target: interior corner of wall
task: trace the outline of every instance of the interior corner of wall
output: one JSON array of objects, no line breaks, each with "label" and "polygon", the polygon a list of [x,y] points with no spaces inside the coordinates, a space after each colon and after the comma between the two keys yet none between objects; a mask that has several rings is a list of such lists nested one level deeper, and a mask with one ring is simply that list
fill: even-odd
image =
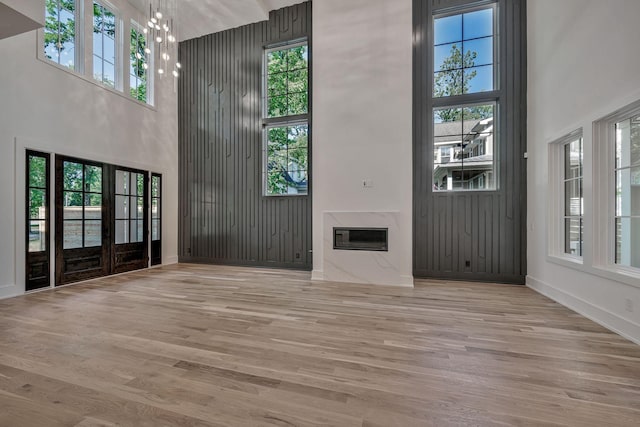
[{"label": "interior corner of wall", "polygon": [[311,276],[311,280],[314,281],[324,281],[324,274],[322,270],[313,270]]}]

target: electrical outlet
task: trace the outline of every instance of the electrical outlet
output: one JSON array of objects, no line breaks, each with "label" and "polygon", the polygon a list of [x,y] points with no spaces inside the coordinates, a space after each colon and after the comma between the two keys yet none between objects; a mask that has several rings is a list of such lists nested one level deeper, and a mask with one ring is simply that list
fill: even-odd
[{"label": "electrical outlet", "polygon": [[629,313],[633,313],[634,311],[634,305],[632,300],[630,299],[626,299],[625,302],[625,310]]},{"label": "electrical outlet", "polygon": [[368,179],[364,179],[362,182],[363,188],[372,188],[374,187],[374,183],[373,180]]}]

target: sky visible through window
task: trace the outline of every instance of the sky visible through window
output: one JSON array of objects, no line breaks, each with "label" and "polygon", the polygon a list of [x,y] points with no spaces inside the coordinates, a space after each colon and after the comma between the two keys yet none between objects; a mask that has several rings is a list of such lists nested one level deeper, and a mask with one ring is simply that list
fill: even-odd
[{"label": "sky visible through window", "polygon": [[47,0],[45,4],[45,13],[44,44],[45,54],[47,58],[59,64],[73,69],[75,61],[75,2],[72,0]]},{"label": "sky visible through window", "polygon": [[434,97],[439,97],[482,92],[494,90],[494,8],[487,8],[466,13],[443,17],[434,19]]}]

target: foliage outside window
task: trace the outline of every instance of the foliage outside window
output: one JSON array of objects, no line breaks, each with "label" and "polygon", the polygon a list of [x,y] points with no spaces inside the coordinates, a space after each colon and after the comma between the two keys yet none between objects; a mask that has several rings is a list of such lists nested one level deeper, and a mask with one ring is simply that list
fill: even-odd
[{"label": "foliage outside window", "polygon": [[159,241],[161,238],[161,176],[153,174],[151,180],[151,241]]},{"label": "foliage outside window", "polygon": [[93,6],[93,74],[95,79],[110,87],[115,88],[116,84],[116,17],[114,13],[106,7],[94,1]]},{"label": "foliage outside window", "polygon": [[634,115],[615,124],[615,166],[614,170],[615,178],[615,263],[622,266],[640,268],[640,115]]},{"label": "foliage outside window", "polygon": [[[496,144],[496,115],[499,98],[494,92],[495,86],[494,56],[495,36],[494,26],[495,10],[492,6],[460,13],[435,16],[433,22],[433,33],[434,37],[433,54],[434,73],[433,80],[433,147],[434,151],[433,166],[433,191],[493,190],[497,187],[495,162]],[[456,101],[448,101],[455,96]]]},{"label": "foliage outside window", "polygon": [[266,54],[265,98],[266,148],[266,166],[265,171],[266,195],[306,195],[308,191],[308,138],[309,134],[308,119],[308,100],[309,96],[308,73],[308,45],[304,42],[280,48],[268,50]]},{"label": "foliage outside window", "polygon": [[144,239],[144,174],[120,170],[116,170],[116,178],[115,201],[116,206],[115,221],[115,243],[118,244],[142,242]]},{"label": "foliage outside window", "polygon": [[[145,32],[145,27],[135,21],[127,10],[123,12],[117,10],[106,0],[45,0],[45,25],[42,31],[42,46],[36,55],[41,59],[53,62],[86,78],[97,81],[106,87],[127,93],[133,99],[149,104],[154,103],[153,88],[153,67],[154,61],[153,43],[149,44]],[[122,42],[121,26],[124,26],[124,33],[129,32],[129,45],[130,61],[122,61],[121,48],[126,49],[127,38]],[[85,37],[85,25],[91,25],[90,37]],[[130,24],[130,30],[123,19],[122,12]],[[90,58],[91,65],[87,65]]]},{"label": "foliage outside window", "polygon": [[93,247],[102,246],[102,167],[87,164],[65,161],[63,165],[63,248],[68,249]]},{"label": "foliage outside window", "polygon": [[583,141],[580,136],[563,145],[564,157],[564,175],[563,179],[564,189],[564,253],[567,254],[582,257],[583,253],[583,221],[584,209],[583,186]]},{"label": "foliage outside window", "polygon": [[46,58],[56,63],[71,69],[75,69],[76,39],[76,0],[46,0],[45,5],[44,49]]},{"label": "foliage outside window", "polygon": [[130,93],[131,97],[139,101],[149,103],[148,91],[149,67],[149,61],[151,54],[147,53],[146,35],[142,31],[141,26],[132,20],[131,26],[130,49]]},{"label": "foliage outside window", "polygon": [[48,194],[47,158],[43,156],[34,154],[29,154],[27,163],[28,171],[27,196],[28,194],[28,217],[27,222],[28,244],[27,250],[32,253],[46,251],[47,237],[48,230],[47,229],[48,220],[47,216],[48,210],[47,192]]}]

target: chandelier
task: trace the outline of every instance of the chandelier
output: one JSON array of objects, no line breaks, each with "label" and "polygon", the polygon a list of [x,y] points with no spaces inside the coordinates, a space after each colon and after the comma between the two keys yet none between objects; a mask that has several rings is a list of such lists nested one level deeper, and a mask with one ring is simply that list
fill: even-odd
[{"label": "chandelier", "polygon": [[151,54],[152,50],[149,46],[153,45],[158,53],[159,64],[156,68],[158,73],[161,77],[170,72],[176,79],[180,74],[181,64],[177,60],[177,9],[175,1],[165,0],[151,0],[149,4],[149,15],[147,25],[143,30],[147,38],[147,42],[145,50],[146,54]]}]

